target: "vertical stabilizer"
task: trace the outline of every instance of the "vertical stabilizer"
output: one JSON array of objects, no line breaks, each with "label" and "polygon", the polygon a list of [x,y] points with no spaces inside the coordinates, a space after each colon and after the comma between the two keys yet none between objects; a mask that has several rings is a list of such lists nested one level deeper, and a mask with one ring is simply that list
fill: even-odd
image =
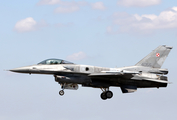
[{"label": "vertical stabilizer", "polygon": [[135,65],[138,66],[142,66],[156,68],[161,68],[162,65],[167,57],[169,53],[173,47],[165,46],[167,45],[163,45],[158,47],[149,54]]}]

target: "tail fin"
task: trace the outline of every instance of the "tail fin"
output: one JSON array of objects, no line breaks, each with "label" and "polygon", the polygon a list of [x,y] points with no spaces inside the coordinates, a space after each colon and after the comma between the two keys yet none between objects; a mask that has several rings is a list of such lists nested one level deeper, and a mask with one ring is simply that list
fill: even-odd
[{"label": "tail fin", "polygon": [[142,66],[156,68],[161,68],[161,67],[169,53],[173,47],[165,46],[167,45],[163,45],[158,47],[149,54],[135,65],[138,66]]}]

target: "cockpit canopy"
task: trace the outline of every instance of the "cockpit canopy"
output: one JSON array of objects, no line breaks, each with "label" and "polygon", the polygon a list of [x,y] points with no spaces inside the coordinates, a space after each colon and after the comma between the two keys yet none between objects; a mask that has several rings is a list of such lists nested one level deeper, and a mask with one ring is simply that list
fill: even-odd
[{"label": "cockpit canopy", "polygon": [[57,64],[75,64],[71,62],[70,62],[60,59],[48,59],[43,61],[39,63],[38,64],[38,65],[41,64],[45,65],[44,64],[50,65]]}]

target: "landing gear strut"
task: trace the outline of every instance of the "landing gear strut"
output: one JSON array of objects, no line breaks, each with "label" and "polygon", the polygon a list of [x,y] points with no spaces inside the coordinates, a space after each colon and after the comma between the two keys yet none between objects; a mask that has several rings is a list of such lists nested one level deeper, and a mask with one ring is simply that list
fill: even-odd
[{"label": "landing gear strut", "polygon": [[109,92],[109,88],[101,88],[102,92],[103,91],[100,96],[103,100],[109,99],[113,97],[113,94],[110,90]]},{"label": "landing gear strut", "polygon": [[59,91],[59,95],[63,96],[64,94],[64,88],[62,83],[61,86],[62,90]]}]

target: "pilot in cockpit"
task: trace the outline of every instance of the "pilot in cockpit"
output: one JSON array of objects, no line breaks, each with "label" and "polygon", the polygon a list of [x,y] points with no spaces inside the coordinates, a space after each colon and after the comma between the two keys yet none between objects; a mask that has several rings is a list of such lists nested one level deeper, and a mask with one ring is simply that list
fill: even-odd
[{"label": "pilot in cockpit", "polygon": [[45,64],[49,65],[58,64],[74,64],[72,63],[64,60],[58,59],[49,59],[45,60],[37,64]]}]

